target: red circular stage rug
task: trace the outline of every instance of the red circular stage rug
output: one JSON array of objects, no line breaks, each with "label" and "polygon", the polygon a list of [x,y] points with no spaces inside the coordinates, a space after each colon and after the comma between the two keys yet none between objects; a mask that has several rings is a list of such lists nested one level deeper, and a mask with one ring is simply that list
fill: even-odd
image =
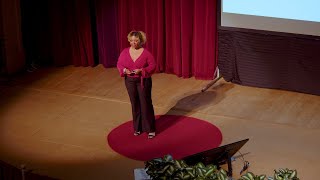
[{"label": "red circular stage rug", "polygon": [[145,161],[164,156],[168,154],[172,155],[174,159],[181,159],[187,156],[207,150],[218,147],[222,140],[222,136],[221,132],[217,127],[210,123],[205,121],[190,117],[171,115],[156,116],[156,137],[152,139],[147,139],[147,133],[144,133],[138,136],[133,136],[133,125],[132,121],[127,122],[117,127],[110,132],[107,137],[110,147],[115,151],[122,155],[135,160]]}]

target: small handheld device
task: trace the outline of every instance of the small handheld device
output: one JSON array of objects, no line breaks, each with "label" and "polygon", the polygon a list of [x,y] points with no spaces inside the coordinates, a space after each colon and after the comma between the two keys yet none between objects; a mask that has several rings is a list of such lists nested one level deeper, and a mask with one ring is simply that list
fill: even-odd
[{"label": "small handheld device", "polygon": [[134,76],[135,75],[135,71],[131,71],[130,76]]}]

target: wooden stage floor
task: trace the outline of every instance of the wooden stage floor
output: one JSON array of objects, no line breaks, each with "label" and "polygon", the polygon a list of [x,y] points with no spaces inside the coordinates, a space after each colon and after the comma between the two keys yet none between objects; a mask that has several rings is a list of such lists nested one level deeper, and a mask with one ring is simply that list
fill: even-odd
[{"label": "wooden stage floor", "polygon": [[[111,130],[121,124],[131,119],[131,110],[128,96],[123,82],[115,68],[106,69],[100,65],[96,67],[76,67],[70,66],[55,68],[44,68],[32,73],[27,73],[22,77],[14,77],[9,85],[0,85],[0,159],[19,168],[21,164],[25,164],[27,169],[39,174],[61,179],[110,179],[114,180],[133,179],[133,170],[144,166],[143,162],[132,160],[122,156],[113,151],[107,144],[106,137]],[[153,100],[156,115],[169,114],[192,116],[212,123],[221,129],[223,136],[222,145],[249,138],[249,142],[240,150],[245,159],[250,162],[249,170],[257,174],[273,175],[273,169],[284,168],[297,169],[300,179],[309,180],[319,176],[320,148],[320,96],[277,90],[241,86],[220,80],[205,92],[201,94],[201,89],[211,81],[188,79],[183,79],[173,75],[161,73],[153,75]],[[239,172],[243,165],[243,161],[239,157],[233,164],[235,178],[239,177]]]}]

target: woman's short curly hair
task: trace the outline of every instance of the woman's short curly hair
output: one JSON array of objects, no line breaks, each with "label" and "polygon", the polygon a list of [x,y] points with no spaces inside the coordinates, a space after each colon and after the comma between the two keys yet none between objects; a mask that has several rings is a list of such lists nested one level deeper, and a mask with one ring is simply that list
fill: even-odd
[{"label": "woman's short curly hair", "polygon": [[130,32],[127,37],[129,42],[130,37],[134,36],[138,37],[140,41],[140,45],[141,45],[145,44],[147,40],[146,38],[146,34],[142,31],[134,31],[134,30]]}]

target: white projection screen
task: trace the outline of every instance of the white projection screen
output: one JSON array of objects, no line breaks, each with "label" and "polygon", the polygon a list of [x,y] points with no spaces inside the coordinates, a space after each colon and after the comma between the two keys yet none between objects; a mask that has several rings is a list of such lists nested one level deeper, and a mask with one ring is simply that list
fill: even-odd
[{"label": "white projection screen", "polygon": [[221,27],[231,27],[252,29],[299,34],[318,36],[320,36],[320,0],[221,0]]}]

